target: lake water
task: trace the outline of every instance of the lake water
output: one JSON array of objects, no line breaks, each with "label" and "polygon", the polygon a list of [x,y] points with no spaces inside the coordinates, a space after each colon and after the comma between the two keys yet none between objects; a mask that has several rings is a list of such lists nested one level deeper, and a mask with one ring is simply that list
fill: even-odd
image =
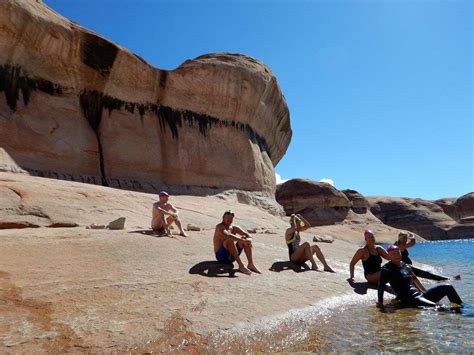
[{"label": "lake water", "polygon": [[[460,314],[420,309],[393,309],[393,313],[383,313],[374,306],[375,296],[369,304],[356,304],[333,314],[325,319],[323,326],[313,328],[304,342],[284,349],[288,351],[340,351],[376,353],[381,352],[422,352],[430,353],[435,352],[474,353],[474,317]],[[474,239],[442,241],[419,243],[410,249],[410,257],[418,263],[430,264],[439,273],[449,276],[461,273],[462,279],[458,281],[448,281],[454,286],[465,303],[474,306]],[[428,287],[437,283],[421,280]],[[446,297],[441,303],[449,304]]]}]

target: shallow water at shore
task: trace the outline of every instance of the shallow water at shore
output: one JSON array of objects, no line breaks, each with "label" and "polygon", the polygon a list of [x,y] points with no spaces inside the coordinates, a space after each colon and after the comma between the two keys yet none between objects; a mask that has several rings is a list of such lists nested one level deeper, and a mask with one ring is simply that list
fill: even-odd
[{"label": "shallow water at shore", "polygon": [[[285,350],[296,351],[322,351],[379,352],[383,351],[396,352],[460,352],[464,353],[474,352],[474,317],[450,312],[438,312],[431,309],[412,309],[408,308],[396,309],[392,307],[388,313],[383,313],[375,307],[376,294],[373,290],[370,303],[362,305],[351,306],[341,312],[336,312],[320,327],[316,327],[311,331],[307,340]],[[472,254],[474,250],[474,239],[464,240],[418,243],[410,252],[414,260],[432,265],[435,270],[449,276],[460,273],[463,278],[459,281],[449,281],[457,290],[464,302],[470,305],[474,305],[474,266],[472,260]],[[423,281],[428,287],[435,284]],[[446,305],[449,301],[445,298],[442,302]]]},{"label": "shallow water at shore", "polygon": [[[312,306],[291,311],[283,315],[267,318],[256,324],[241,324],[234,329],[213,335],[206,347],[208,352],[214,353],[275,352],[366,352],[370,353],[389,352],[410,352],[437,353],[441,352],[470,353],[474,352],[474,318],[452,312],[439,312],[429,309],[417,309],[388,307],[388,312],[383,313],[375,306],[376,296],[376,289],[360,287],[351,293],[321,301]],[[467,304],[474,305],[474,267],[471,256],[474,251],[474,239],[466,240],[419,243],[409,251],[418,265],[423,264],[427,269],[450,276],[460,273],[463,278],[459,281],[450,281]],[[438,283],[424,281],[425,285],[429,287]],[[394,296],[386,295],[386,303]],[[444,304],[448,303],[448,299],[443,299]]]}]

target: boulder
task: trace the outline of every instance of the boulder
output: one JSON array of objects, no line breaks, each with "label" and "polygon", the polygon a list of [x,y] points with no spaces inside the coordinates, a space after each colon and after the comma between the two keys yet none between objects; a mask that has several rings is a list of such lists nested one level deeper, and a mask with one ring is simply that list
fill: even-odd
[{"label": "boulder", "polygon": [[455,220],[459,220],[459,216],[457,206],[455,205],[456,199],[457,198],[444,198],[433,201],[433,202],[442,208],[445,214],[446,214]]},{"label": "boulder", "polygon": [[443,209],[435,203],[420,199],[408,198],[386,197],[376,196],[378,197],[367,197],[370,205],[370,211],[385,224],[397,228],[411,231],[428,240],[448,239],[447,229],[455,225],[456,221],[444,213]]},{"label": "boulder", "polygon": [[459,215],[459,220],[464,219],[464,218],[474,216],[474,192],[470,192],[458,198],[454,204],[456,206],[458,217]]},{"label": "boulder", "polygon": [[275,180],[274,167],[285,153],[292,135],[288,108],[274,74],[264,63],[244,55],[227,53],[207,54],[185,62],[173,70],[162,70],[154,67],[132,52],[72,22],[53,11],[40,1],[26,0],[8,0],[0,2],[0,146],[0,170],[15,172],[26,172],[38,176],[97,184],[131,190],[151,192],[167,189],[173,193],[202,195],[219,193],[231,189],[248,192],[261,197],[254,202],[272,198],[274,206]]},{"label": "boulder", "polygon": [[447,229],[447,239],[465,239],[474,238],[474,220],[470,220],[466,221],[461,219],[461,223],[458,223],[451,227]]},{"label": "boulder", "polygon": [[344,193],[341,192],[329,184],[325,183],[317,182],[307,179],[291,179],[277,186],[276,197],[277,201],[282,205],[287,215],[295,213],[299,213],[305,218],[314,226],[328,225],[341,222],[345,219],[351,206],[351,203]]},{"label": "boulder", "polygon": [[363,195],[358,192],[354,190],[346,189],[347,190],[343,190],[340,192],[344,193],[351,203],[351,210],[358,214],[363,214],[367,213],[367,212],[369,205],[368,201]]}]

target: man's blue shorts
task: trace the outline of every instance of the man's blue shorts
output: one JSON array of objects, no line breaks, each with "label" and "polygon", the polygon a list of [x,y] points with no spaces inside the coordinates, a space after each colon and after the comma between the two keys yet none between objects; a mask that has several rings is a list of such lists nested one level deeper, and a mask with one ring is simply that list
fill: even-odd
[{"label": "man's blue shorts", "polygon": [[[222,262],[220,263],[232,264],[235,260],[228,250],[227,250],[223,244],[222,244],[218,251],[215,254],[217,261]],[[235,245],[239,255],[241,254],[242,250],[243,250],[238,243],[236,241]]]}]

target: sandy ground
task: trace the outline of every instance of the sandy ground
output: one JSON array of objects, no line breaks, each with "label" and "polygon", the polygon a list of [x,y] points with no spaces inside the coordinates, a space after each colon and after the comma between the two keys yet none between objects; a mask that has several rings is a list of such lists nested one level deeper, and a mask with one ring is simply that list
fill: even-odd
[{"label": "sandy ground", "polygon": [[[2,175],[0,185],[16,193],[12,199],[2,201],[5,218],[15,219],[41,216],[41,221],[67,220],[79,224],[95,221],[100,223],[118,215],[127,215],[126,229],[119,231],[87,229],[83,226],[71,228],[33,228],[0,230],[0,353],[27,353],[153,351],[219,352],[219,336],[247,329],[257,335],[259,325],[269,324],[268,317],[284,317],[291,310],[322,305],[329,299],[359,296],[347,282],[349,260],[362,241],[363,230],[370,227],[376,231],[379,241],[392,241],[397,231],[378,222],[370,216],[351,216],[350,220],[340,225],[314,228],[302,234],[304,240],[311,241],[315,234],[333,236],[334,243],[318,243],[336,273],[306,271],[290,264],[283,234],[288,222],[286,218],[271,215],[257,208],[212,197],[177,196],[171,199],[182,211],[181,215],[185,226],[189,221],[202,227],[201,231],[189,233],[189,237],[157,237],[150,234],[148,212],[155,196],[68,182],[53,182],[47,179]],[[236,211],[236,224],[255,229],[253,244],[254,258],[263,273],[247,276],[214,261],[212,245],[213,225],[219,223],[222,211],[230,207]],[[362,270],[359,266],[355,271],[358,281],[364,281]],[[21,204],[14,209],[7,206],[13,200]],[[56,194],[52,200],[46,192],[48,188]],[[70,195],[79,201],[70,203]]]},{"label": "sandy ground", "polygon": [[[202,337],[218,330],[229,329],[239,322],[254,322],[265,316],[311,305],[326,297],[354,292],[345,280],[348,276],[348,263],[358,243],[347,241],[349,232],[331,244],[319,243],[330,264],[338,273],[317,272],[293,270],[287,260],[287,252],[281,234],[254,234],[254,257],[263,274],[246,276],[214,262],[211,231],[191,232],[189,238],[159,238],[130,230],[119,231],[88,230],[80,228],[66,228],[52,229],[40,228],[24,230],[4,230],[0,232],[0,352],[61,351],[92,351],[140,349],[155,343],[157,347],[170,340],[170,347],[182,345],[173,343],[173,338],[190,337],[199,345]],[[358,270],[358,277],[362,282],[362,271]],[[334,233],[337,228],[333,226],[330,231]],[[310,240],[311,234],[307,234],[305,239]]]}]

